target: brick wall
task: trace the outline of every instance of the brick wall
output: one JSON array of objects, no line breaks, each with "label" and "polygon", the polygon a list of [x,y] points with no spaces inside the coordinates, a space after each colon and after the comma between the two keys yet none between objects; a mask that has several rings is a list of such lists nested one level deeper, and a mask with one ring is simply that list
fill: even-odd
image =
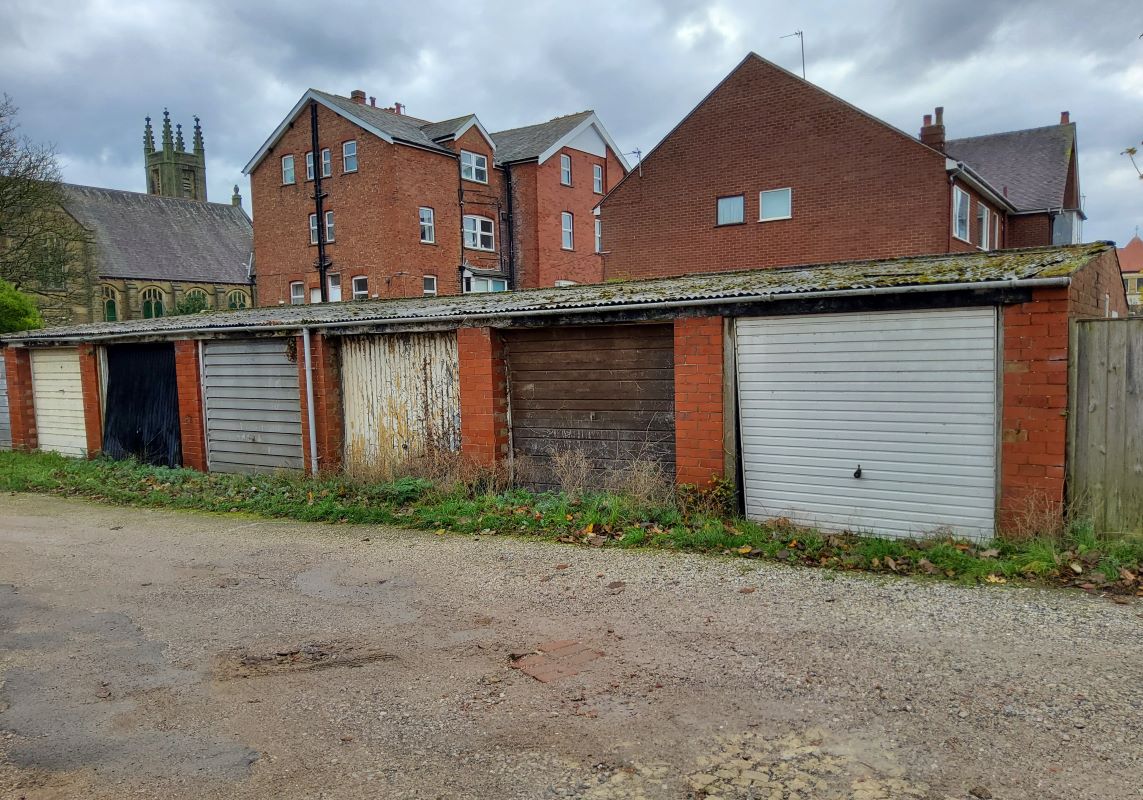
[{"label": "brick wall", "polygon": [[503,347],[498,332],[490,327],[478,328],[460,328],[457,333],[458,342],[462,453],[472,462],[486,466],[494,466],[506,458],[508,451],[508,424],[507,373]]},{"label": "brick wall", "polygon": [[[341,467],[344,441],[343,410],[341,395],[339,342],[336,338],[329,338],[319,333],[311,334],[311,358],[318,465],[319,471],[335,471]],[[297,342],[300,399],[302,416],[302,435],[305,469],[309,472],[311,460],[308,405],[303,339],[299,335]]]},{"label": "brick wall", "polygon": [[714,477],[721,477],[724,471],[723,426],[723,322],[721,317],[678,318],[674,323],[675,394],[676,482],[704,486]]},{"label": "brick wall", "polygon": [[1126,317],[1129,309],[1125,286],[1123,282],[1117,253],[1113,248],[1093,260],[1073,277],[1069,292],[1069,316],[1074,317],[1101,318],[1108,316],[1108,312],[1117,312],[1120,317]]},{"label": "brick wall", "polygon": [[93,458],[101,454],[103,433],[100,382],[100,371],[96,346],[86,342],[78,347],[78,354],[83,401],[88,457]]},{"label": "brick wall", "polygon": [[4,349],[13,450],[35,450],[38,446],[38,442],[31,371],[30,351],[25,348],[8,347]]},{"label": "brick wall", "polygon": [[202,396],[200,364],[198,352],[199,343],[194,340],[179,340],[174,343],[177,396],[179,412],[182,459],[183,466],[205,472],[207,468],[207,457],[205,437],[205,425]]},{"label": "brick wall", "polygon": [[[750,57],[643,161],[642,178],[636,170],[603,202],[604,276],[609,279],[947,252],[950,233],[949,187],[944,156],[762,60]],[[792,187],[792,219],[759,223],[759,191]],[[743,194],[746,221],[739,225],[715,227],[717,197]]]},{"label": "brick wall", "polygon": [[1010,218],[1009,229],[1009,236],[1005,246],[1011,248],[1033,247],[1050,245],[1052,241],[1050,217],[1046,214],[1037,214],[1015,215]]}]

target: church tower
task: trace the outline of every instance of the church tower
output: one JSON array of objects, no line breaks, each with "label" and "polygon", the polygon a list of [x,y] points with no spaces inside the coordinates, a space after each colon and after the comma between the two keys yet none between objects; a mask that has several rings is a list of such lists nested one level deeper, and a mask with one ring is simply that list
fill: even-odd
[{"label": "church tower", "polygon": [[205,157],[202,133],[199,118],[194,116],[194,132],[191,152],[186,151],[181,124],[176,125],[173,135],[168,111],[163,109],[162,147],[157,149],[150,116],[146,118],[144,141],[145,164],[149,194],[206,201],[207,195],[205,176]]}]

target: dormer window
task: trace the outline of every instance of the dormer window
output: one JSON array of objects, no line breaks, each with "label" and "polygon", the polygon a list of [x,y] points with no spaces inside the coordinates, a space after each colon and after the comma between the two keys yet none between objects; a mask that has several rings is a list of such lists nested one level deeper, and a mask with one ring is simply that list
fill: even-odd
[{"label": "dormer window", "polygon": [[488,183],[488,176],[487,157],[483,155],[463,150],[462,149],[460,158],[461,168],[461,176],[463,179],[482,183]]}]

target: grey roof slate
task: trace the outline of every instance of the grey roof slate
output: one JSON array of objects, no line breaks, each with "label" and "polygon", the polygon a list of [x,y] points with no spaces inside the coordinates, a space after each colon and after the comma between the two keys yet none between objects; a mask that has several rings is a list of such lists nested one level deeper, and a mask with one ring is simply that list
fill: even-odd
[{"label": "grey roof slate", "polygon": [[1007,197],[1020,211],[1033,210],[1062,206],[1071,155],[1076,143],[1075,123],[1071,123],[946,141],[945,150],[949,156],[970,166],[1002,195],[1007,189]]},{"label": "grey roof slate", "polygon": [[237,206],[68,184],[63,184],[64,208],[91,234],[97,259],[97,273],[102,277],[114,278],[249,284],[249,262],[252,251],[252,226],[250,218]]},{"label": "grey roof slate", "polygon": [[907,291],[911,287],[1002,281],[1018,282],[1041,277],[1066,278],[1115,246],[1110,241],[1080,245],[928,256],[695,275],[618,283],[483,294],[345,302],[317,305],[278,306],[155,319],[61,327],[1,336],[0,341],[42,342],[150,336],[223,333],[241,327],[296,330],[302,327],[343,326],[383,328],[387,325],[445,324],[460,327],[481,320],[509,315],[541,318],[552,313],[602,313],[622,307],[635,308],[666,302],[685,303],[709,301],[772,301],[841,290]]},{"label": "grey roof slate", "polygon": [[430,139],[435,140],[454,135],[455,133],[462,125],[475,116],[474,114],[469,114],[463,116],[438,122],[430,123],[421,126],[421,129]]},{"label": "grey roof slate", "polygon": [[356,103],[352,99],[320,91],[312,88],[312,92],[349,115],[357,118],[363,122],[385,132],[396,140],[452,154],[450,150],[439,145],[423,130],[423,126],[431,124],[427,121],[391,112],[381,108]]},{"label": "grey roof slate", "polygon": [[543,123],[497,132],[490,134],[496,145],[496,159],[500,164],[536,158],[558,140],[571,131],[594,112],[588,110],[552,119]]}]

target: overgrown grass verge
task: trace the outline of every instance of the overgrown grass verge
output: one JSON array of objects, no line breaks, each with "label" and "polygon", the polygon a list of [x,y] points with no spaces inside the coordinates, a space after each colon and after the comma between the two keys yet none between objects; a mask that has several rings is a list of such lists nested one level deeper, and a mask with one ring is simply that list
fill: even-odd
[{"label": "overgrown grass verge", "polygon": [[680,503],[647,503],[614,493],[588,493],[574,499],[560,493],[533,494],[523,490],[477,493],[458,484],[445,492],[422,478],[406,477],[385,483],[366,483],[335,475],[314,479],[285,475],[241,476],[152,467],[126,461],[69,459],[55,454],[0,452],[0,490],[73,496],[128,506],[238,513],[332,523],[379,524],[469,534],[530,536],[597,547],[647,547],[758,558],[836,569],[923,576],[973,583],[1026,582],[1110,592],[1118,597],[1143,593],[1139,578],[1143,564],[1143,539],[1101,540],[1087,524],[1074,523],[1062,537],[979,545],[945,536],[919,541],[824,533],[780,519],[758,522],[711,513],[709,506],[684,493]]}]

